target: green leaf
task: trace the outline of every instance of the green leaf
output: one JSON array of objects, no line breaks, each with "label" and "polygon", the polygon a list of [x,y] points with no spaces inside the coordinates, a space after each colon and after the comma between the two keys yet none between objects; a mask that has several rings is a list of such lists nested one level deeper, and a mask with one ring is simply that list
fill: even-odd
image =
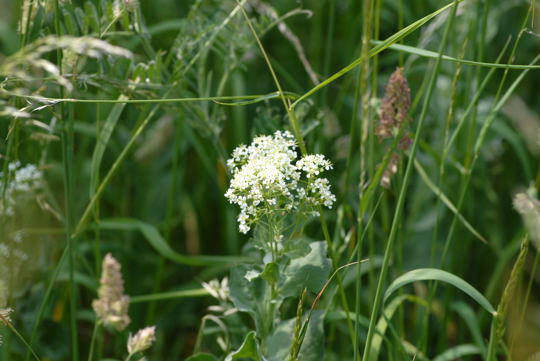
[{"label": "green leaf", "polygon": [[[306,361],[318,361],[323,359],[324,349],[323,311],[315,310],[312,314],[308,327],[307,332],[302,344],[299,355],[299,360]],[[295,319],[290,319],[281,322],[275,329],[272,335],[267,340],[268,349],[272,351],[267,355],[268,361],[279,361],[288,360],[292,339],[294,333]]]},{"label": "green leaf", "polygon": [[415,282],[429,280],[435,280],[448,283],[459,289],[468,295],[490,313],[495,316],[496,312],[494,308],[486,298],[477,290],[471,285],[459,277],[443,270],[430,268],[423,268],[410,271],[399,277],[393,281],[386,291],[384,297],[385,301],[398,289],[408,284]]},{"label": "green leaf", "polygon": [[370,50],[367,58],[361,57],[358,58],[351,63],[320,83],[298,98],[291,106],[292,110],[299,103],[313,94],[357,67],[366,60],[378,54],[392,45],[396,43],[422,26],[443,12],[455,5],[463,1],[464,0],[456,0],[427,15],[402,29],[381,42]]},{"label": "green leaf", "polygon": [[467,221],[457,208],[450,200],[435,183],[431,180],[426,172],[420,163],[415,158],[414,163],[415,167],[424,182],[437,197],[446,205],[449,210],[451,210],[467,229],[477,238],[481,241],[487,244],[488,243],[486,239]]},{"label": "green leaf", "polygon": [[186,359],[186,361],[218,361],[218,357],[217,359],[214,355],[207,353],[198,353],[196,354],[191,356]]},{"label": "green leaf", "polygon": [[[127,103],[118,103],[114,105],[98,135],[96,145],[93,153],[91,165],[90,195],[93,196],[99,184],[99,171],[101,163],[105,150],[119,118],[126,104]],[[119,96],[118,100],[126,100],[129,98],[123,94]]]},{"label": "green leaf", "polygon": [[407,300],[410,301],[425,305],[426,301],[420,298],[411,295],[405,294],[397,297],[385,308],[382,315],[379,320],[377,324],[375,333],[371,345],[370,360],[374,361],[378,360],[380,351],[389,323],[395,312],[402,303]]},{"label": "green leaf", "polygon": [[[503,64],[499,63],[494,63],[480,62],[469,60],[456,58],[446,55],[442,55],[441,58],[443,60],[469,65],[493,68],[512,69],[536,69],[540,68],[540,65]],[[399,44],[393,44],[387,47],[390,49],[408,53],[424,57],[436,59],[439,57],[439,53],[432,51],[411,46]],[[378,45],[382,44],[382,41],[375,40],[371,40],[371,43]]]},{"label": "green leaf", "polygon": [[319,292],[328,278],[331,268],[331,262],[327,255],[327,246],[325,242],[310,242],[310,252],[303,257],[293,259],[284,271],[283,283],[280,288],[280,295],[284,297],[291,297],[298,296],[305,287],[312,292]]},{"label": "green leaf", "polygon": [[99,30],[100,24],[99,26],[100,21],[97,8],[96,7],[91,1],[85,1],[84,5],[84,9],[86,16],[84,21],[88,24],[87,25],[92,31],[97,33]]},{"label": "green leaf", "polygon": [[262,360],[259,349],[258,343],[256,339],[256,335],[254,331],[250,331],[247,335],[243,343],[238,350],[232,352],[226,357],[225,361],[229,361],[246,358],[257,361]]},{"label": "green leaf", "polygon": [[246,274],[251,271],[253,266],[243,265],[239,265],[231,269],[229,286],[231,299],[236,308],[240,311],[249,313],[252,317],[258,330],[262,329],[264,324],[264,320],[267,313],[266,307],[268,300],[268,295],[269,289],[265,280],[259,277],[252,279],[251,281],[246,278]]},{"label": "green leaf", "polygon": [[271,262],[266,265],[263,272],[260,274],[261,278],[262,278],[270,284],[275,284],[278,282],[279,276],[279,268],[277,264],[273,262]]},{"label": "green leaf", "polygon": [[126,218],[119,218],[117,219],[108,219],[100,221],[97,226],[102,229],[114,230],[135,231],[140,231],[150,245],[162,256],[172,261],[182,264],[194,266],[199,266],[211,264],[215,264],[216,262],[225,263],[233,263],[245,260],[240,257],[212,256],[196,255],[198,256],[187,256],[180,254],[173,250],[161,235],[155,226],[136,219]]},{"label": "green leaf", "polygon": [[524,139],[513,129],[508,125],[502,119],[498,119],[492,123],[492,127],[493,131],[497,133],[509,143],[512,147],[517,156],[521,162],[526,179],[533,179],[533,171],[531,168],[531,162],[526,148],[524,143]]},{"label": "green leaf", "polygon": [[479,348],[475,345],[469,344],[463,344],[451,348],[445,351],[432,360],[435,361],[450,361],[462,358],[464,356],[479,354],[481,353]]},{"label": "green leaf", "polygon": [[298,359],[304,361],[318,361],[324,359],[324,355],[325,347],[323,321],[324,312],[320,310],[314,310],[311,314],[306,334],[301,346]]},{"label": "green leaf", "polygon": [[451,309],[457,312],[462,318],[469,329],[472,337],[476,344],[482,351],[482,355],[486,355],[486,346],[484,340],[482,336],[482,332],[480,326],[476,313],[474,311],[469,305],[462,301],[458,301],[451,304]]},{"label": "green leaf", "polygon": [[[343,321],[347,319],[347,314],[345,311],[341,310],[337,310],[333,311],[328,311],[326,314],[325,320],[328,321]],[[369,319],[366,317],[362,315],[357,315],[357,314],[353,312],[349,312],[348,314],[351,321],[355,322],[358,320],[359,325],[366,329],[369,327]]]},{"label": "green leaf", "polygon": [[[351,284],[355,281],[359,274],[362,277],[369,272],[373,271],[382,266],[383,258],[380,256],[374,255],[376,256],[371,257],[360,264],[351,266],[346,269],[345,274],[342,281],[344,288]],[[358,267],[360,267],[360,271],[358,271]]]},{"label": "green leaf", "polygon": [[130,303],[150,302],[168,299],[193,298],[191,297],[204,297],[209,295],[208,291],[202,287],[198,289],[189,289],[158,293],[153,293],[146,295],[138,295],[130,297]]},{"label": "green leaf", "polygon": [[311,249],[310,244],[311,242],[303,238],[298,239],[294,239],[288,240],[283,244],[284,248],[283,250],[288,259],[292,260],[293,259],[304,257],[310,253]]}]

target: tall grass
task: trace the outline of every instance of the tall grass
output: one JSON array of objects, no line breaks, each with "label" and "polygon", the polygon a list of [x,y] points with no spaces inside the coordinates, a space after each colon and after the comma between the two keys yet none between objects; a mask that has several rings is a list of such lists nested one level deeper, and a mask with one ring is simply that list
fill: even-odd
[{"label": "tall grass", "polygon": [[[129,335],[146,326],[156,325],[156,342],[145,354],[152,360],[184,360],[204,360],[265,359],[312,360],[534,360],[540,350],[537,288],[540,167],[538,83],[539,5],[534,1],[462,0],[439,2],[305,0],[301,2],[248,0],[140,1],[3,1],[0,17],[0,131],[3,141],[0,145],[0,310],[12,307],[11,321],[0,312],[1,360],[136,360],[126,349]],[[279,130],[294,133],[300,156],[320,152],[335,165],[329,176],[338,203],[330,210],[318,208],[319,216],[295,221],[291,238],[298,244],[275,270],[249,276],[270,285],[273,301],[261,308],[261,315],[247,314],[237,298],[251,293],[258,280],[240,292],[234,278],[238,265],[251,265],[260,231],[246,236],[238,232],[237,211],[224,197],[232,175],[226,163],[234,147]],[[104,325],[91,308],[100,284],[102,257],[110,252],[122,265],[126,293],[130,295],[130,328],[119,333]],[[407,124],[395,127],[386,141],[379,133],[388,80],[397,67],[402,67],[412,95]],[[278,294],[280,279],[292,263],[308,275],[293,297]],[[329,260],[329,273],[312,273],[298,264],[305,240],[328,253],[310,261],[315,270]],[[230,276],[232,297],[214,300],[210,280]],[[35,163],[43,176],[29,187],[20,180],[20,168]],[[527,194],[527,206],[512,205],[516,193]]]}]

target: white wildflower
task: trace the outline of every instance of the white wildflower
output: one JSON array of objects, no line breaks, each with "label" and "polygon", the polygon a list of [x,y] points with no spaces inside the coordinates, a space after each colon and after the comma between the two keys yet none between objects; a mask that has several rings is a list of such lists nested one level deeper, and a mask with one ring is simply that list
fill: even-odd
[{"label": "white wildflower", "polygon": [[321,154],[311,154],[305,156],[296,163],[296,167],[302,171],[306,172],[308,178],[312,178],[319,175],[323,171],[332,169],[332,165],[329,160],[328,160]]},{"label": "white wildflower", "polygon": [[15,205],[20,203],[15,201],[17,197],[23,195],[23,196],[31,194],[40,189],[43,185],[43,174],[35,165],[29,164],[25,166],[21,166],[20,162],[13,162],[8,164],[8,174],[0,173],[0,191],[3,191],[5,186],[5,199],[0,202],[0,215],[13,216],[15,211]]},{"label": "white wildflower", "polygon": [[330,188],[330,184],[327,178],[316,178],[313,182],[308,184],[308,191],[307,198],[312,204],[317,205],[323,205],[329,208],[331,208],[336,199],[335,195],[331,192]]},{"label": "white wildflower", "polygon": [[[227,164],[233,176],[229,188],[225,194],[230,203],[237,204],[240,208],[238,219],[240,232],[247,233],[255,222],[264,216],[269,216],[272,212],[291,211],[297,209],[304,204],[310,207],[324,206],[331,207],[335,200],[335,196],[331,193],[329,180],[318,177],[321,172],[332,168],[332,164],[321,154],[308,155],[297,161],[296,143],[293,135],[289,132],[276,131],[272,136],[257,136],[249,146],[241,145],[234,150]],[[304,172],[307,179],[301,179]]]},{"label": "white wildflower", "polygon": [[206,289],[211,296],[223,302],[227,302],[229,300],[230,292],[228,281],[228,277],[224,277],[221,282],[215,278],[207,283],[202,281],[203,288]]}]

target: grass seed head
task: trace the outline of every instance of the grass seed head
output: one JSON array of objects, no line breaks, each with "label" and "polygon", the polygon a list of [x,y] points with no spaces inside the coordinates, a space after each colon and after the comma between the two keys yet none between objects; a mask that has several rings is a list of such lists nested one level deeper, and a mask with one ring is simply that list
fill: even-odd
[{"label": "grass seed head", "polygon": [[92,305],[100,321],[105,325],[120,331],[124,330],[130,323],[130,319],[128,314],[129,302],[129,297],[124,294],[123,278],[121,272],[121,266],[115,258],[110,253],[105,256],[103,261],[102,274],[100,281],[100,287],[98,291],[99,298],[93,301]]},{"label": "grass seed head", "polygon": [[410,89],[407,81],[403,74],[403,68],[397,68],[391,76],[387,84],[384,97],[381,103],[381,110],[380,123],[376,130],[376,133],[380,140],[392,137],[408,120],[408,112],[411,104]]},{"label": "grass seed head", "polygon": [[130,356],[140,352],[144,352],[152,346],[155,341],[155,326],[150,326],[152,327],[147,327],[138,331],[134,336],[130,335],[128,340],[127,347]]}]

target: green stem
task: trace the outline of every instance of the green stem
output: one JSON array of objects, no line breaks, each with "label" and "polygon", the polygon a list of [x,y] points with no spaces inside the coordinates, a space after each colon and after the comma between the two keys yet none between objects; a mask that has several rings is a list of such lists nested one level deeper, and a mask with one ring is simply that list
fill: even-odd
[{"label": "green stem", "polygon": [[[60,117],[62,120],[62,134],[61,138],[63,167],[64,194],[65,198],[65,217],[66,237],[69,259],[69,288],[70,292],[69,296],[70,302],[69,306],[70,314],[70,324],[72,360],[79,361],[78,349],[77,328],[76,318],[77,316],[76,302],[77,288],[74,278],[76,237],[71,238],[72,224],[72,212],[73,208],[72,195],[72,176],[73,132],[71,119],[73,119],[73,108],[70,109],[69,116],[65,117],[65,110],[63,104],[60,104]],[[56,35],[61,37],[61,23],[60,25],[61,14],[59,0],[55,0],[54,5],[55,9],[54,24]],[[62,74],[62,49],[57,49],[57,64],[59,69],[59,73]],[[60,86],[60,97],[64,99],[64,88]]]},{"label": "green stem", "polygon": [[95,346],[95,342],[97,337],[100,324],[99,321],[95,320],[97,321],[94,324],[93,332],[92,335],[90,345],[88,356],[88,361],[92,361],[93,359],[94,352]]},{"label": "green stem", "polygon": [[429,104],[432,97],[440,66],[442,53],[445,47],[449,32],[450,26],[455,15],[457,7],[457,1],[453,9],[446,27],[439,49],[439,54],[432,72],[427,92],[419,119],[403,180],[396,207],[384,255],[383,262],[377,285],[365,346],[362,359],[366,361],[370,360],[371,344],[375,330],[375,328],[382,299],[383,288],[388,270],[391,256],[398,229],[398,225],[401,221],[405,199],[409,184],[420,137],[422,133],[424,123],[427,113]]},{"label": "green stem", "polygon": [[135,304],[133,303],[151,302],[164,300],[169,299],[189,298],[196,297],[204,297],[209,295],[208,291],[203,288],[198,289],[184,290],[167,292],[159,293],[155,293],[147,295],[134,296],[130,298],[130,303]]},{"label": "green stem", "polygon": [[0,321],[2,322],[11,329],[11,330],[17,337],[23,343],[27,349],[37,361],[40,361],[40,359],[34,351],[31,346],[24,338],[16,329],[7,318],[5,318],[0,312]]},{"label": "green stem", "polygon": [[[442,7],[434,12],[411,24],[397,33],[391,36],[381,43],[372,48],[369,52],[368,58],[376,55],[403,38],[449,8],[458,4],[465,0],[455,0],[455,1]],[[293,103],[291,104],[291,108],[293,108],[300,102],[306,99],[326,86],[352,70],[361,64],[367,58],[360,57],[322,82],[311,89],[300,97]]]},{"label": "green stem", "polygon": [[302,136],[300,130],[296,115],[294,109],[291,105],[289,101],[285,96],[280,83],[275,72],[268,56],[253,26],[249,17],[244,8],[242,3],[238,0],[237,3],[240,8],[253,35],[259,47],[267,65],[282,101],[285,109],[287,111],[291,124],[294,133],[298,143],[298,145],[302,153],[302,154],[306,154],[307,150]]},{"label": "green stem", "polygon": [[[282,94],[275,92],[267,94],[253,95],[227,96],[205,97],[170,98],[154,99],[88,99],[66,98],[53,98],[20,94],[9,92],[2,92],[11,97],[15,97],[53,104],[60,103],[91,103],[110,104],[123,103],[130,104],[153,103],[171,103],[194,102],[212,101],[222,105],[230,105],[230,106],[251,104],[277,98],[296,99],[297,97],[295,94],[288,92]],[[221,103],[224,101],[231,101],[234,100],[252,100],[251,102],[233,103]]]}]

